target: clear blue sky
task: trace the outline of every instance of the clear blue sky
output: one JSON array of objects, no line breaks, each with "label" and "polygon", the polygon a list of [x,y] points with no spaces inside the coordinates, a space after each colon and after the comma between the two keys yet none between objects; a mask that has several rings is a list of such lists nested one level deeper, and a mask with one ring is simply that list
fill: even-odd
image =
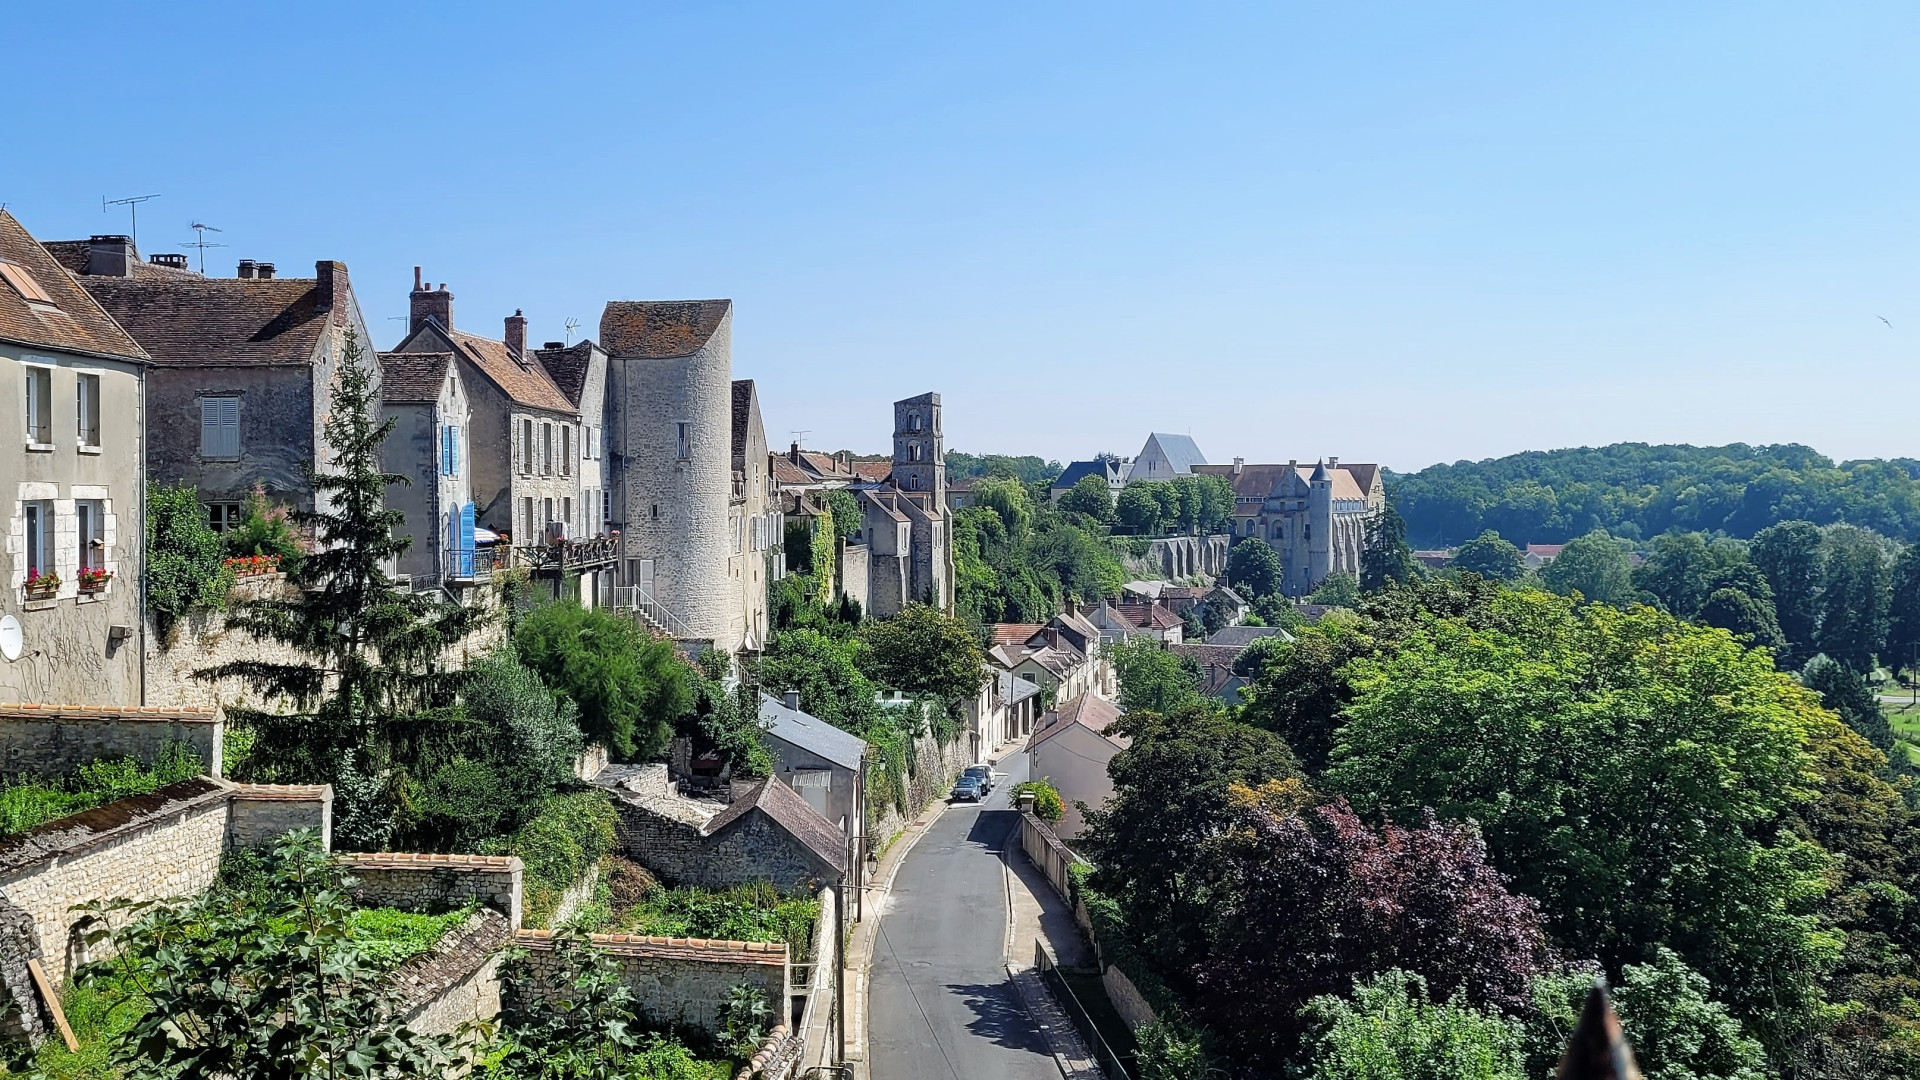
[{"label": "clear blue sky", "polygon": [[1410,468],[1441,460],[1619,440],[1805,442],[1837,457],[1920,454],[1910,415],[1920,400],[1920,193],[1914,110],[1920,99],[1920,6],[1893,3],[921,4],[688,4],[41,4],[7,13],[7,107],[0,111],[0,198],[43,240],[125,228],[125,214],[102,215],[100,197],[162,192],[140,217],[144,251],[178,250],[196,217],[225,229],[208,267],[251,256],[295,273],[320,257],[346,260],[383,348],[396,340],[415,263],[456,292],[456,322],[497,336],[502,316],[524,307],[536,341],[559,337],[569,316],[593,334],[606,299],[732,297],[735,375],[759,379],[770,440],[807,428],[812,447],[884,450],[895,397],[942,391],[950,448],[1074,457],[1137,450],[1149,429],[1192,433],[1212,460],[1339,456]]}]

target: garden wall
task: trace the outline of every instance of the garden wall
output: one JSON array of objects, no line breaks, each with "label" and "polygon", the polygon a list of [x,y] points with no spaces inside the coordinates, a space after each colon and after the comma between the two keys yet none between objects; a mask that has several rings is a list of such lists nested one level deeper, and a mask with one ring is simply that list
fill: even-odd
[{"label": "garden wall", "polygon": [[[616,963],[639,1011],[653,1024],[685,1024],[719,1035],[721,1011],[732,987],[743,983],[761,991],[777,1012],[788,999],[788,958],[785,944],[654,937],[618,934],[593,934],[590,940]],[[552,970],[554,953],[551,931],[523,930],[515,934],[515,944],[527,950],[530,963],[543,972]]]},{"label": "garden wall", "polygon": [[333,795],[330,785],[239,785],[232,795],[229,814],[227,845],[234,848],[245,848],[269,842],[290,831],[301,829],[313,829],[319,832],[324,844],[330,846]]},{"label": "garden wall", "polygon": [[1155,1021],[1158,1015],[1135,984],[1121,969],[1106,961],[1085,906],[1077,903],[1073,895],[1069,870],[1073,864],[1084,861],[1063,843],[1048,824],[1030,811],[1031,796],[1022,796],[1022,849],[1031,864],[1042,871],[1060,898],[1073,909],[1076,920],[1092,942],[1102,970],[1102,980],[1110,1002],[1129,1028],[1134,1029]]},{"label": "garden wall", "polygon": [[221,774],[224,717],[219,708],[96,707],[34,704],[0,704],[0,770],[9,775],[62,776],[80,766],[104,759],[133,758],[150,767],[170,742],[184,743],[197,754],[212,776]]},{"label": "garden wall", "polygon": [[400,993],[400,1012],[409,1026],[422,1033],[441,1035],[456,1033],[463,1024],[497,1015],[501,1009],[501,990],[498,975],[501,950],[512,942],[513,929],[501,913],[485,907],[474,914],[465,925],[449,933],[427,953],[409,960],[389,977]]},{"label": "garden wall", "polygon": [[352,890],[356,901],[368,906],[389,906],[409,911],[430,912],[475,902],[501,913],[515,929],[521,926],[523,862],[518,856],[500,856],[403,853],[350,853],[339,856],[340,865],[359,882]]},{"label": "garden wall", "polygon": [[869,851],[881,851],[898,835],[911,816],[916,816],[931,803],[947,796],[961,771],[971,763],[969,739],[958,737],[943,746],[930,736],[914,740],[911,774],[907,787],[907,803],[910,813],[904,816],[889,801],[889,792],[869,786],[868,806],[878,808],[869,840]]}]

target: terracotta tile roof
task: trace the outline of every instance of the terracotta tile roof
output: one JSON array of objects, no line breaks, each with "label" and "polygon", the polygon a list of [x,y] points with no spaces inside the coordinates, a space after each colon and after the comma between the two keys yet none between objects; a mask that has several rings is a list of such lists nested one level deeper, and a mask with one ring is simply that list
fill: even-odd
[{"label": "terracotta tile roof", "polygon": [[331,799],[331,785],[240,784],[236,789],[234,798],[257,802],[303,802],[326,801]]},{"label": "terracotta tile roof", "polygon": [[1044,624],[996,624],[991,627],[994,644],[1007,644],[1016,645],[1023,644],[1044,629]]},{"label": "terracotta tile roof", "polygon": [[891,462],[856,461],[852,463],[852,472],[858,479],[873,482],[884,482],[890,478],[894,466]]},{"label": "terracotta tile roof", "polygon": [[580,406],[591,364],[592,355],[597,346],[589,339],[568,347],[533,350],[534,356],[551,381],[576,408]]},{"label": "terracotta tile roof", "polygon": [[738,799],[723,812],[708,823],[704,835],[714,836],[746,816],[750,811],[758,809],[807,848],[816,858],[837,872],[845,872],[845,838],[839,829],[807,804],[802,797],[782,783],[768,779],[760,781],[747,796]]},{"label": "terracotta tile roof", "polygon": [[[43,245],[60,264],[77,276],[85,274],[92,246],[87,240],[73,241],[47,241]],[[138,279],[173,279],[202,280],[204,275],[188,270],[139,261],[136,257],[129,265],[129,276]]]},{"label": "terracotta tile roof", "polygon": [[379,852],[375,853],[338,853],[336,859],[346,869],[389,870],[411,869],[432,870],[444,869],[494,872],[509,872],[523,869],[522,860],[517,856],[497,856],[466,854],[446,854],[399,852]]},{"label": "terracotta tile roof", "polygon": [[0,338],[31,346],[138,360],[148,359],[148,353],[69,275],[59,262],[8,213],[0,209],[0,257],[20,266],[47,296],[51,306],[34,304],[6,284],[0,284]]},{"label": "terracotta tile roof", "polygon": [[1525,554],[1537,556],[1548,559],[1556,558],[1561,552],[1565,544],[1536,544],[1530,543],[1525,546]]},{"label": "terracotta tile roof", "polygon": [[773,455],[772,460],[772,471],[776,482],[780,484],[808,484],[814,481],[813,475],[795,464],[785,455]]},{"label": "terracotta tile roof", "polygon": [[127,719],[197,723],[210,723],[221,718],[221,710],[214,707],[96,706],[32,703],[0,703],[0,719]]},{"label": "terracotta tile roof", "polygon": [[544,410],[577,415],[576,407],[537,364],[525,363],[514,357],[504,342],[456,330],[441,332],[466,358],[515,403]]},{"label": "terracotta tile roof", "polygon": [[610,355],[645,358],[670,358],[690,355],[704,346],[730,312],[730,299],[680,301],[615,301],[607,303],[600,326],[601,345]]},{"label": "terracotta tile roof", "polygon": [[278,364],[310,364],[331,322],[332,312],[321,307],[316,278],[238,279],[134,275],[130,277],[86,276],[78,280],[160,364],[260,366]]},{"label": "terracotta tile roof", "polygon": [[1101,735],[1122,749],[1131,741],[1119,736],[1106,736],[1106,729],[1122,715],[1120,709],[1111,702],[1091,694],[1083,694],[1059,705],[1051,714],[1052,719],[1034,732],[1027,745],[1028,751],[1061,733],[1078,725]]},{"label": "terracotta tile roof", "polygon": [[436,403],[446,382],[447,370],[452,361],[452,353],[380,353],[382,401],[386,403]]},{"label": "terracotta tile roof", "polygon": [[802,466],[810,468],[823,478],[848,478],[854,475],[851,471],[841,469],[839,464],[832,455],[801,450],[799,454]]},{"label": "terracotta tile roof", "polygon": [[[1197,474],[1221,476],[1229,480],[1239,499],[1265,499],[1277,489],[1289,469],[1288,465],[1243,465],[1239,474],[1235,475],[1233,465],[1205,464],[1192,466],[1192,471]],[[1371,464],[1345,464],[1328,469],[1332,497],[1338,499],[1364,499],[1379,466]],[[1294,465],[1293,469],[1305,488],[1314,470],[1314,465]],[[1238,516],[1252,516],[1258,508],[1242,507],[1235,509]]]},{"label": "terracotta tile roof", "polygon": [[[782,942],[748,942],[733,940],[594,933],[587,936],[596,947],[613,955],[703,960],[716,962],[784,965],[787,959],[787,946]],[[514,933],[515,944],[528,949],[548,950],[553,948],[553,931],[522,929]]]}]

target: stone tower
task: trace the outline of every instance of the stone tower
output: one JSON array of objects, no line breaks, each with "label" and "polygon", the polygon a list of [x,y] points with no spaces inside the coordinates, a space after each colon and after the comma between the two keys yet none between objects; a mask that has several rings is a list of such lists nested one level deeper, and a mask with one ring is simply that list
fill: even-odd
[{"label": "stone tower", "polygon": [[941,428],[941,401],[939,393],[927,393],[894,403],[896,424],[893,440],[893,483],[903,491],[933,493],[933,507],[943,507],[945,503],[944,443]]},{"label": "stone tower", "polygon": [[621,583],[645,587],[673,617],[666,629],[677,637],[708,640],[728,654],[740,647],[739,583],[731,578],[732,390],[730,349],[731,303],[727,300],[619,302],[608,303],[600,327],[600,346],[609,354],[607,438],[615,526],[621,530]]},{"label": "stone tower", "polygon": [[1333,480],[1324,461],[1317,462],[1309,482],[1308,511],[1305,524],[1308,560],[1308,581],[1316,583],[1324,580],[1331,572],[1332,533],[1333,529],[1332,500]]}]

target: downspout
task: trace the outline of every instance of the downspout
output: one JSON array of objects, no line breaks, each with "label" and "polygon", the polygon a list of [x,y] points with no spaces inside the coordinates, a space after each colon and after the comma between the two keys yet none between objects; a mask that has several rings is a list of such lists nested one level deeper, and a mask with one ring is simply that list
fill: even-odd
[{"label": "downspout", "polygon": [[138,666],[139,702],[144,707],[147,703],[147,659],[149,623],[148,601],[147,546],[149,528],[147,503],[145,497],[148,480],[147,469],[148,446],[145,434],[147,429],[146,406],[146,367],[140,366],[135,368],[139,376],[138,408],[139,418],[136,437],[138,449],[138,475],[136,479],[136,493],[140,528],[137,540],[138,604],[137,616],[139,627],[139,662]]}]

